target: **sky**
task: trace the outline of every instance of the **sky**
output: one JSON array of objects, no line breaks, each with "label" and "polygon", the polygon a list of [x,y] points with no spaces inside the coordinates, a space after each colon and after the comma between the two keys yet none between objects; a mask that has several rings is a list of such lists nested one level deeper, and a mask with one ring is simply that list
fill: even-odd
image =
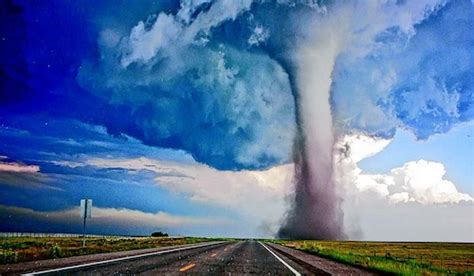
[{"label": "sky", "polygon": [[81,232],[82,226],[79,211],[80,198],[92,198],[94,206],[87,230],[95,234],[147,235],[155,231],[164,231],[174,235],[254,237],[275,237],[297,198],[298,148],[303,148],[312,174],[320,175],[320,165],[329,169],[328,179],[346,240],[474,241],[474,2],[466,0],[374,1],[209,0],[122,1],[50,1],[39,3],[21,0],[1,0],[0,18],[0,231]]}]

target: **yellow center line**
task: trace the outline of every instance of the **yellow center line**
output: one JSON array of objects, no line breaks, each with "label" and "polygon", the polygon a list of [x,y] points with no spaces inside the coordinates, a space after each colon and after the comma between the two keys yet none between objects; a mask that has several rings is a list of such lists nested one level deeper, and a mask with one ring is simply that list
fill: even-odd
[{"label": "yellow center line", "polygon": [[196,265],[194,264],[191,264],[187,265],[179,269],[181,270],[178,271],[182,272],[186,271],[194,267]]}]

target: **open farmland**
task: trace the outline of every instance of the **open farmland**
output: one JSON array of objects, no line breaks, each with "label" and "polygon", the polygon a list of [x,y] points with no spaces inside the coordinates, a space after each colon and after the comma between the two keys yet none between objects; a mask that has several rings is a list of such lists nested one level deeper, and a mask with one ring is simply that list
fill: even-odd
[{"label": "open farmland", "polygon": [[143,249],[177,245],[181,245],[212,240],[205,238],[190,238],[186,237],[180,238],[154,238],[150,237],[136,238],[88,238],[86,249],[82,248],[82,238],[60,237],[1,237],[0,264],[18,263],[19,262],[57,258],[100,253],[104,253],[139,249]]},{"label": "open farmland", "polygon": [[474,272],[474,243],[436,243],[414,242],[366,242],[344,241],[340,242],[334,241],[284,241],[278,240],[273,242],[277,243],[313,254],[329,258],[340,262],[365,268],[370,270],[401,274],[409,275],[418,274],[426,274],[430,275],[441,274],[461,274],[472,275]]}]

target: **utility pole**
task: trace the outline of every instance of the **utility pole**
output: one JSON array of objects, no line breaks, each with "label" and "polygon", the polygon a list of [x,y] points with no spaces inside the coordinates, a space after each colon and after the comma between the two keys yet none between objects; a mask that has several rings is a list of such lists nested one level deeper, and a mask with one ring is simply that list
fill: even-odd
[{"label": "utility pole", "polygon": [[92,200],[93,199],[81,199],[80,205],[81,207],[81,216],[83,219],[83,248],[85,248],[86,242],[86,224],[87,218],[91,218]]}]

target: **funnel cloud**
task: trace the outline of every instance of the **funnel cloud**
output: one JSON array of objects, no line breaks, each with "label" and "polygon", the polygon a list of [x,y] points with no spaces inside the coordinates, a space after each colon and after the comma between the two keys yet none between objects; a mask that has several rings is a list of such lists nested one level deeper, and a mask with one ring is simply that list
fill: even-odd
[{"label": "funnel cloud", "polygon": [[[297,50],[294,73],[298,131],[294,146],[295,175],[294,180],[294,197],[285,221],[277,234],[281,238],[314,239],[346,239],[341,208],[344,183],[338,183],[334,176],[338,165],[334,156],[345,153],[334,148],[335,143],[346,133],[361,132],[369,136],[391,138],[397,127],[409,128],[420,138],[426,138],[434,133],[446,131],[464,116],[458,113],[462,108],[463,95],[470,90],[453,88],[448,80],[442,78],[440,72],[430,67],[420,69],[400,53],[393,53],[394,47],[398,48],[400,43],[408,43],[403,54],[417,60],[434,59],[434,52],[420,50],[428,48],[426,40],[430,36],[437,36],[442,28],[434,29],[428,21],[434,17],[441,21],[446,20],[456,7],[441,1],[422,1],[407,4],[381,3],[341,2],[328,7],[311,22],[308,37]],[[412,67],[431,73],[435,78],[411,71]],[[452,79],[462,79],[459,68]],[[440,46],[436,53],[445,54],[444,48]],[[395,58],[402,59],[405,63],[396,62]],[[417,49],[410,42],[421,45]],[[402,79],[404,83],[397,83],[397,78]],[[464,84],[469,84],[469,80],[463,80]],[[428,90],[435,94],[426,95]],[[419,83],[413,83],[413,79],[417,79]],[[406,87],[407,83],[414,88]]]},{"label": "funnel cloud", "polygon": [[279,237],[288,238],[335,239],[344,238],[340,205],[340,199],[337,194],[333,181],[333,149],[335,137],[330,101],[330,95],[332,80],[332,74],[336,59],[342,48],[344,37],[344,27],[340,25],[339,30],[335,32],[329,27],[334,24],[333,19],[343,23],[343,12],[341,11],[341,17],[333,17],[325,18],[320,23],[312,41],[298,52],[297,84],[298,92],[298,133],[294,148],[295,176],[294,175],[295,194],[294,202],[287,216],[287,220],[278,233]]}]

